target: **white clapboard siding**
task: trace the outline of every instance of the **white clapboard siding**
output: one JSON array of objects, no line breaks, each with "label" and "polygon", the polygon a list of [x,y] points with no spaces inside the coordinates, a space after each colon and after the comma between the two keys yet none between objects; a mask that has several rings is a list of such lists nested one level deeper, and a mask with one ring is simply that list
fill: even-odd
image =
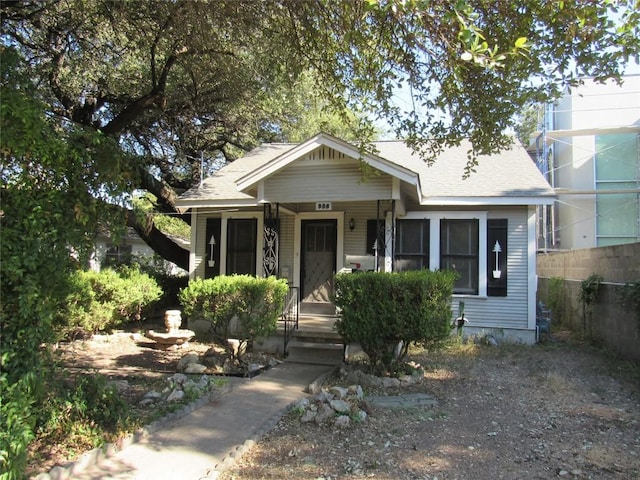
[{"label": "white clapboard siding", "polygon": [[390,176],[385,174],[369,177],[365,183],[361,181],[362,174],[357,161],[348,161],[344,163],[332,162],[325,164],[320,163],[306,164],[301,161],[288,166],[264,181],[264,195],[269,201],[282,203],[291,202],[326,201],[353,200],[353,201],[391,198],[392,192],[392,181]]},{"label": "white clapboard siding", "polygon": [[469,319],[471,327],[488,327],[526,329],[528,325],[528,288],[527,281],[528,277],[527,218],[527,210],[524,208],[499,211],[488,211],[488,218],[508,218],[508,255],[507,259],[508,271],[508,288],[506,297],[475,298],[467,296],[463,298],[453,297],[453,314],[457,317],[458,309],[459,300],[465,301],[465,317]]},{"label": "white clapboard siding", "polygon": [[[345,217],[344,251],[346,255],[365,255],[367,248],[366,244],[367,238],[367,220],[376,220],[377,210],[377,201],[369,201],[367,202],[356,202],[344,205]],[[356,226],[352,232],[349,228],[349,222],[352,217]]]},{"label": "white clapboard siding", "polygon": [[[506,218],[508,222],[508,295],[504,297],[494,297],[454,296],[452,306],[453,314],[457,317],[459,301],[465,301],[465,315],[474,327],[526,329],[528,324],[528,289],[527,285],[528,275],[527,220],[528,216],[526,208],[512,208],[488,211],[488,218]],[[367,220],[375,220],[377,213],[377,201],[362,201],[360,202],[333,202],[332,211],[342,212],[344,216],[344,255],[366,255]],[[288,281],[296,281],[293,277],[294,267],[294,237],[295,217],[287,214],[280,214],[280,241],[279,258],[280,274],[288,270]],[[202,277],[204,273],[204,261],[207,246],[206,235],[206,222],[208,215],[198,214],[196,225],[196,277]],[[316,207],[313,203],[298,204],[299,211],[313,212]],[[356,226],[352,232],[349,228],[349,222],[352,217]]]},{"label": "white clapboard siding", "polygon": [[196,234],[195,257],[195,269],[194,274],[195,278],[203,278],[205,273],[205,262],[207,244],[206,235],[206,223],[209,216],[202,214],[198,214],[196,224]]},{"label": "white clapboard siding", "polygon": [[294,264],[294,231],[295,217],[290,215],[280,215],[280,224],[279,239],[280,243],[279,248],[279,273],[281,277],[286,277],[289,282],[293,282]]}]

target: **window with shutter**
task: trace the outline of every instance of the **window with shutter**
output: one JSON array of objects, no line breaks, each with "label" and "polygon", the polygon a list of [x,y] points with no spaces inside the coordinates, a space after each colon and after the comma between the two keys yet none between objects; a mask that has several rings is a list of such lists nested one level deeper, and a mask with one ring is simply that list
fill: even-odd
[{"label": "window with shutter", "polygon": [[430,248],[429,235],[429,220],[425,219],[409,219],[396,221],[396,243],[395,262],[394,271],[416,270],[429,268],[429,253]]},{"label": "window with shutter", "polygon": [[479,253],[479,225],[477,219],[442,219],[440,223],[440,270],[453,270],[459,274],[454,287],[454,293],[477,295],[479,282],[478,271]]},{"label": "window with shutter", "polygon": [[257,220],[251,217],[250,219],[229,219],[227,225],[227,246],[226,269],[226,274],[243,274],[256,275],[256,269]]}]

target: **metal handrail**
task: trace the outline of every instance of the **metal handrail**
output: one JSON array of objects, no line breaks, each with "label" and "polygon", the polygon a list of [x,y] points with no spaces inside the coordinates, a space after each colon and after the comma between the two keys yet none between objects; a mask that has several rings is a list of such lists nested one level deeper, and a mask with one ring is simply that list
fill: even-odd
[{"label": "metal handrail", "polygon": [[290,285],[287,294],[282,314],[281,315],[281,319],[284,323],[284,341],[283,354],[285,358],[288,354],[288,344],[293,331],[298,328],[299,316],[299,305],[298,288]]}]

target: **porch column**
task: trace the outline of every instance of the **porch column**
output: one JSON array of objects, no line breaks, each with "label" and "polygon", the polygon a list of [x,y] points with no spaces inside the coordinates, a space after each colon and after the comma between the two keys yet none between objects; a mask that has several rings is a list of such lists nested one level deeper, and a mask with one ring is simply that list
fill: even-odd
[{"label": "porch column", "polygon": [[391,201],[391,271],[393,272],[395,269],[395,247],[396,217],[396,204],[395,199]]}]

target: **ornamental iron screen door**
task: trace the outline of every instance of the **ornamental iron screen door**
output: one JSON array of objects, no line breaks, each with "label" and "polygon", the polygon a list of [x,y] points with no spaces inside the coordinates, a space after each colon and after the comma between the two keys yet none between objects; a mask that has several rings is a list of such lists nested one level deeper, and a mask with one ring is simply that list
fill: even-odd
[{"label": "ornamental iron screen door", "polygon": [[333,220],[307,220],[302,222],[302,240],[301,279],[302,301],[307,302],[330,303],[333,295],[333,277],[335,272],[337,235],[337,222]]},{"label": "ornamental iron screen door", "polygon": [[279,207],[276,203],[275,209],[269,204],[264,204],[264,241],[263,264],[264,277],[274,276],[278,274],[279,264]]}]

